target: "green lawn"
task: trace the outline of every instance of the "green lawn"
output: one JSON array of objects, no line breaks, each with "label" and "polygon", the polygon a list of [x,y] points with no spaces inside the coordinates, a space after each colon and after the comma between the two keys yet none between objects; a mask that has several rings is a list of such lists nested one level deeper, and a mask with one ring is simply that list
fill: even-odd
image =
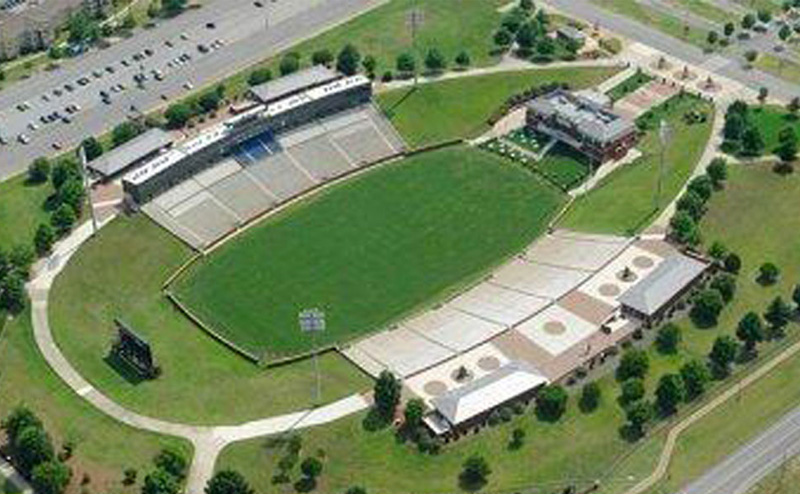
[{"label": "green lawn", "polygon": [[638,71],[614,87],[605,94],[614,101],[619,100],[631,93],[632,93],[653,80],[654,77],[642,71]]},{"label": "green lawn", "polygon": [[464,285],[519,250],[539,235],[562,201],[562,195],[522,169],[481,151],[460,147],[426,153],[382,167],[322,193],[260,225],[193,267],[175,283],[176,294],[202,319],[241,346],[259,355],[280,356],[310,349],[311,341],[297,330],[297,313],[305,307],[319,307],[327,312],[327,331],[318,339],[323,345],[341,342],[367,332],[378,330]]},{"label": "green lawn", "polygon": [[[578,198],[561,221],[562,227],[583,231],[600,233],[631,234],[644,228],[660,209],[655,209],[655,194],[660,165],[660,147],[657,132],[650,130],[636,147],[644,153],[642,157],[605,177],[596,188]],[[677,194],[692,172],[701,156],[710,136],[714,114],[712,104],[689,97],[682,98],[677,97],[667,101],[664,106],[656,109],[656,113],[668,121],[672,129],[672,144],[666,152],[663,192],[661,203],[661,209]],[[705,123],[687,124],[683,119],[685,112],[695,108],[705,112],[709,116]]]},{"label": "green lawn", "polygon": [[759,128],[765,143],[765,151],[770,152],[777,148],[779,143],[778,136],[781,130],[789,125],[794,128],[796,133],[800,134],[800,119],[794,118],[782,107],[778,106],[769,105],[764,107],[756,106],[752,106],[750,112],[750,117],[755,125]]},{"label": "green lawn", "polygon": [[722,25],[728,22],[732,22],[736,23],[741,20],[739,16],[732,12],[718,6],[711,0],[678,0],[679,4],[688,11],[696,15],[703,17],[708,20],[716,23]]},{"label": "green lawn", "polygon": [[749,491],[748,494],[794,494],[800,481],[800,457],[794,457],[785,462],[783,466],[775,470],[766,477]]},{"label": "green lawn", "polygon": [[37,185],[26,184],[26,175],[21,175],[0,183],[0,248],[8,248],[13,245],[23,243],[30,246],[36,229],[40,223],[49,221],[49,215],[44,206],[47,197],[53,192],[49,184]]},{"label": "green lawn", "polygon": [[[554,425],[539,422],[529,413],[504,426],[487,429],[445,447],[441,454],[433,457],[417,454],[413,449],[396,443],[389,432],[369,433],[362,430],[357,417],[303,432],[304,456],[323,449],[326,459],[319,492],[341,492],[354,483],[365,486],[369,492],[394,493],[414,492],[427,493],[454,491],[461,462],[472,453],[478,452],[488,459],[493,472],[486,490],[510,492],[535,485],[559,493],[568,481],[587,483],[595,479],[602,480],[601,494],[621,494],[652,471],[663,444],[666,429],[662,428],[633,447],[620,440],[616,432],[623,419],[615,399],[619,390],[610,375],[600,379],[603,397],[600,409],[589,415],[579,413],[572,397],[565,420]],[[661,374],[674,371],[691,358],[701,358],[707,354],[714,338],[723,333],[732,333],[739,318],[750,309],[762,310],[776,294],[788,295],[800,272],[799,239],[774,233],[798,231],[800,218],[793,213],[800,199],[800,176],[780,177],[765,167],[732,168],[728,187],[712,199],[711,209],[702,225],[707,244],[718,238],[743,257],[736,298],[723,312],[718,327],[698,330],[687,320],[678,321],[685,328],[679,354],[667,357],[650,348],[651,366],[646,385],[651,394]],[[705,471],[800,402],[800,389],[793,384],[800,369],[800,356],[796,356],[686,431],[679,441],[676,456],[669,470],[668,479],[648,494],[673,494],[688,481]],[[270,482],[280,454],[270,449],[262,439],[233,444],[224,451],[216,468],[234,468],[243,472],[261,492],[272,488]],[[795,322],[788,329],[791,339],[761,344],[761,359],[746,367],[738,366],[735,376],[714,386],[711,395],[733,384],[745,373],[797,339],[800,328]],[[786,274],[776,286],[765,288],[755,282],[756,267],[767,258],[775,261]],[[519,425],[528,431],[525,446],[516,452],[505,449],[511,430]]]},{"label": "green lawn", "polygon": [[531,165],[542,172],[546,177],[563,188],[569,189],[574,187],[585,179],[591,170],[591,164],[587,162],[584,156],[570,147],[559,142],[538,162]]},{"label": "green lawn", "polygon": [[528,88],[554,82],[568,82],[572,88],[579,89],[594,86],[617,72],[617,68],[567,68],[563,69],[538,69],[460,78],[420,85],[416,90],[408,88],[398,89],[378,95],[378,102],[409,145],[415,147],[456,139],[474,137],[487,130],[487,119],[502,106],[507,98]]},{"label": "green lawn", "polygon": [[800,64],[789,60],[784,60],[781,64],[781,59],[773,55],[767,53],[759,55],[754,64],[755,67],[764,71],[772,74],[793,83],[800,83]]},{"label": "green lawn", "polygon": [[[235,423],[298,410],[311,404],[314,382],[313,364],[309,361],[267,370],[253,365],[209,337],[175,310],[160,292],[161,282],[191,255],[187,247],[141,215],[131,218],[120,218],[104,228],[97,238],[84,245],[57,279],[51,294],[50,321],[57,344],[80,373],[115,401],[138,412],[171,420],[208,424]],[[150,341],[164,374],[156,380],[138,383],[128,381],[105,361],[113,335],[113,320],[120,316]],[[319,359],[323,373],[323,399],[331,401],[368,387],[370,382],[350,364],[335,354],[327,354]]]},{"label": "green lawn", "polygon": [[74,468],[76,482],[87,472],[91,478],[89,489],[98,492],[121,492],[123,469],[131,467],[139,469],[141,481],[144,472],[150,468],[153,456],[162,448],[168,445],[176,446],[191,454],[189,444],[177,439],[154,435],[132,429],[119,423],[98,411],[68,388],[49,368],[38,352],[33,339],[29,316],[26,312],[7,324],[0,337],[0,417],[5,417],[13,407],[23,403],[36,412],[44,421],[57,446],[71,440],[75,445],[75,453],[69,464]]},{"label": "green lawn", "polygon": [[[394,0],[344,24],[319,35],[288,50],[300,54],[304,65],[310,64],[312,54],[319,49],[328,49],[335,53],[348,43],[354,44],[362,54],[374,56],[378,63],[376,72],[379,76],[388,69],[394,71],[397,56],[405,52],[415,52],[419,68],[428,49],[435,47],[441,51],[451,65],[456,55],[462,51],[467,51],[474,66],[493,65],[499,59],[491,52],[494,48],[492,36],[500,21],[501,15],[496,9],[507,2],[503,0],[438,0],[434,2],[420,2],[416,0]],[[410,23],[410,14],[415,8],[420,13],[422,20],[417,32],[416,51],[412,45]],[[246,87],[247,72],[232,79],[234,90],[238,92]],[[269,67],[277,76],[279,58],[275,57],[259,65]]]},{"label": "green lawn", "polygon": [[690,25],[687,32],[686,28],[687,24],[677,15],[673,16],[633,0],[593,0],[598,6],[635,20],[643,24],[654,28],[666,34],[701,47],[707,46],[706,39],[707,32]]}]

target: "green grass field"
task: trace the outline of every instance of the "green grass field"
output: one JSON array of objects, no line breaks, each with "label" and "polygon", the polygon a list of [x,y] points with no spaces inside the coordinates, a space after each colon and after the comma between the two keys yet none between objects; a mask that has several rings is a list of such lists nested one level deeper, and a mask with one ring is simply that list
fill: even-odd
[{"label": "green grass field", "polygon": [[426,153],[383,167],[328,190],[258,226],[193,267],[175,283],[176,293],[199,317],[243,347],[255,353],[279,356],[311,349],[311,341],[297,330],[297,313],[305,307],[319,307],[327,312],[327,330],[319,339],[320,344],[331,344],[386,327],[389,323],[429,305],[516,252],[540,234],[562,201],[560,194],[524,170],[484,152],[460,147]]},{"label": "green grass field", "polygon": [[100,492],[121,492],[123,470],[131,466],[142,472],[150,468],[153,456],[162,448],[168,445],[179,447],[190,454],[190,446],[181,440],[158,436],[132,429],[119,423],[98,411],[68,388],[50,369],[38,352],[33,337],[29,315],[25,313],[8,323],[0,335],[0,417],[5,417],[13,407],[24,403],[43,419],[57,446],[71,440],[75,445],[75,452],[70,464],[75,471],[75,478],[79,481],[84,472],[91,476],[90,489]]},{"label": "green grass field", "polygon": [[539,162],[532,164],[551,180],[558,185],[565,188],[572,188],[584,180],[589,173],[592,165],[586,161],[585,157],[570,147],[559,143],[554,146]]},{"label": "green grass field", "polygon": [[796,133],[800,136],[800,119],[794,118],[782,107],[778,106],[769,105],[764,107],[756,106],[751,107],[750,117],[754,123],[760,130],[765,143],[765,149],[768,153],[773,151],[779,144],[778,137],[781,130],[786,127],[793,127]]},{"label": "green grass field", "polygon": [[[408,446],[397,444],[389,432],[367,433],[355,417],[304,432],[304,455],[323,449],[327,458],[320,484],[320,492],[340,492],[356,482],[372,492],[390,493],[417,492],[446,492],[456,490],[456,479],[464,458],[477,451],[487,458],[493,471],[486,489],[492,491],[512,491],[534,486],[558,493],[569,480],[586,482],[602,479],[601,494],[621,494],[652,471],[664,440],[663,428],[633,447],[619,439],[617,428],[623,421],[616,399],[619,387],[609,375],[600,380],[603,397],[600,409],[589,415],[578,412],[572,397],[565,420],[554,425],[539,422],[529,413],[508,424],[482,431],[445,447],[442,453],[433,457],[419,454]],[[718,238],[742,256],[744,267],[739,277],[737,297],[724,311],[717,327],[700,330],[686,320],[678,321],[685,328],[679,354],[665,357],[650,349],[651,366],[646,385],[651,394],[661,374],[676,371],[686,360],[705,357],[715,337],[723,333],[732,333],[739,318],[750,309],[762,310],[777,293],[788,294],[800,271],[800,258],[796,254],[800,241],[792,237],[791,242],[773,232],[794,231],[800,226],[800,217],[792,213],[800,196],[800,176],[779,177],[765,167],[732,168],[729,186],[712,199],[711,209],[702,225],[708,243]],[[693,426],[682,436],[667,481],[648,494],[673,494],[685,483],[709,468],[800,401],[800,391],[792,383],[800,369],[799,355]],[[224,451],[217,468],[237,468],[260,490],[268,490],[280,454],[267,447],[263,439],[234,444]],[[786,275],[777,286],[765,288],[755,282],[755,269],[766,259],[773,259]],[[525,445],[515,452],[505,448],[514,427],[519,426],[528,431]],[[789,342],[762,343],[762,359],[755,366]],[[712,393],[731,385],[750,368],[737,367],[735,376],[716,386]],[[794,341],[800,328],[795,322],[788,330]]]},{"label": "green grass field", "polygon": [[[666,34],[701,47],[706,47],[706,32],[689,24],[688,32],[685,28],[686,24],[681,17],[669,15],[661,11],[640,3],[635,0],[593,0],[598,6],[633,19],[641,23],[654,28]],[[698,0],[681,0],[690,4],[696,4]]]},{"label": "green grass field", "polygon": [[378,94],[378,103],[409,145],[417,147],[450,140],[477,136],[488,128],[486,121],[495,111],[499,109],[507,98],[528,88],[554,82],[568,82],[572,88],[584,88],[593,86],[617,72],[617,68],[569,68],[565,69],[538,69],[460,78],[420,85],[416,90],[405,88]]},{"label": "green grass field", "polygon": [[[559,224],[563,227],[582,231],[601,233],[630,234],[643,229],[659,210],[655,209],[655,194],[660,162],[659,144],[657,132],[649,131],[636,147],[644,153],[642,157],[605,177],[596,188],[576,200]],[[710,137],[714,115],[712,105],[706,102],[700,102],[694,98],[686,98],[669,100],[669,106],[657,110],[669,123],[672,129],[672,144],[667,150],[661,209],[677,194],[698,162]],[[691,109],[703,110],[708,116],[706,123],[687,124],[683,119],[684,114]]]},{"label": "green grass field", "polygon": [[[262,369],[246,361],[208,336],[174,309],[160,292],[161,282],[192,255],[184,245],[143,216],[120,218],[104,228],[96,238],[84,245],[57,279],[50,297],[50,323],[57,343],[65,355],[81,374],[111,398],[124,406],[145,414],[171,420],[207,424],[231,424],[299,410],[311,405],[315,381],[311,360],[273,369]],[[113,320],[119,316],[150,341],[163,373],[157,380],[138,383],[127,380],[105,360],[113,337]],[[334,354],[326,354],[319,359],[323,375],[323,400],[328,402],[367,388],[370,381],[344,359]]]},{"label": "green grass field", "polygon": [[639,71],[615,86],[605,94],[614,101],[619,100],[631,93],[632,93],[653,80],[654,77],[642,71]]},{"label": "green grass field", "polygon": [[26,175],[21,175],[0,183],[0,248],[7,248],[20,243],[28,245],[32,242],[36,228],[40,223],[49,221],[49,215],[45,209],[44,204],[48,196],[53,192],[49,184],[37,185],[26,184]]}]

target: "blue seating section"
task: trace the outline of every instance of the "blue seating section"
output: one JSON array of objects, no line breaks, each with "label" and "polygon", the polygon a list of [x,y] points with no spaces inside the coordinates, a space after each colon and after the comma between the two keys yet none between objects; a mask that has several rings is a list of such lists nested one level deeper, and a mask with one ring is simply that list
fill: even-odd
[{"label": "blue seating section", "polygon": [[243,165],[250,165],[258,162],[275,153],[280,148],[275,140],[274,135],[271,131],[267,131],[243,142],[236,146],[233,152],[239,162]]}]

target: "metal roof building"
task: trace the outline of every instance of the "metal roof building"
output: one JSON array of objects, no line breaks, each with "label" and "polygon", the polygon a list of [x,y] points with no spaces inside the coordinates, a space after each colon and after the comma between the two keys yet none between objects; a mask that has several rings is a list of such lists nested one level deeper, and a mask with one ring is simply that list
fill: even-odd
[{"label": "metal roof building", "polygon": [[106,178],[112,177],[124,171],[135,164],[152,157],[161,150],[171,145],[173,141],[168,133],[158,128],[153,128],[104,154],[89,163],[88,167]]},{"label": "metal roof building", "polygon": [[498,406],[548,383],[548,379],[539,373],[531,366],[521,361],[513,361],[493,372],[439,397],[434,398],[431,402],[439,414],[443,417],[453,426],[457,426],[493,409]]},{"label": "metal roof building", "polygon": [[655,315],[703,274],[708,267],[706,263],[684,255],[675,255],[666,259],[644,279],[625,292],[619,299],[624,306],[648,317]]},{"label": "metal roof building", "polygon": [[322,65],[316,65],[309,68],[290,74],[251,88],[250,93],[252,97],[265,104],[290,96],[301,91],[307,90],[313,87],[333,81],[341,77],[338,73]]}]

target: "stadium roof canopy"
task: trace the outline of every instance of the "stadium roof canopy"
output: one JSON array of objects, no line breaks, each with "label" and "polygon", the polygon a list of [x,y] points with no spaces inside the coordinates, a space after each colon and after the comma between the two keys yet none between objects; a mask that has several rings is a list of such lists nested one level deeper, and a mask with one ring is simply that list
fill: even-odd
[{"label": "stadium roof canopy", "polygon": [[673,255],[665,260],[643,280],[626,291],[619,299],[622,304],[650,317],[656,313],[707,269],[707,264],[693,258],[683,255]]},{"label": "stadium roof canopy", "polygon": [[431,402],[438,412],[450,423],[456,426],[520,395],[548,383],[548,379],[540,375],[532,366],[520,361],[512,361],[494,372],[473,381],[442,396],[434,398]]},{"label": "stadium roof canopy", "polygon": [[173,141],[167,132],[157,128],[153,128],[104,154],[89,163],[88,166],[105,177],[110,177],[115,175],[137,162],[161,149],[170,145]]},{"label": "stadium roof canopy", "polygon": [[249,90],[252,96],[264,104],[286,97],[306,89],[332,81],[340,77],[336,72],[322,65],[317,65],[253,87]]}]

